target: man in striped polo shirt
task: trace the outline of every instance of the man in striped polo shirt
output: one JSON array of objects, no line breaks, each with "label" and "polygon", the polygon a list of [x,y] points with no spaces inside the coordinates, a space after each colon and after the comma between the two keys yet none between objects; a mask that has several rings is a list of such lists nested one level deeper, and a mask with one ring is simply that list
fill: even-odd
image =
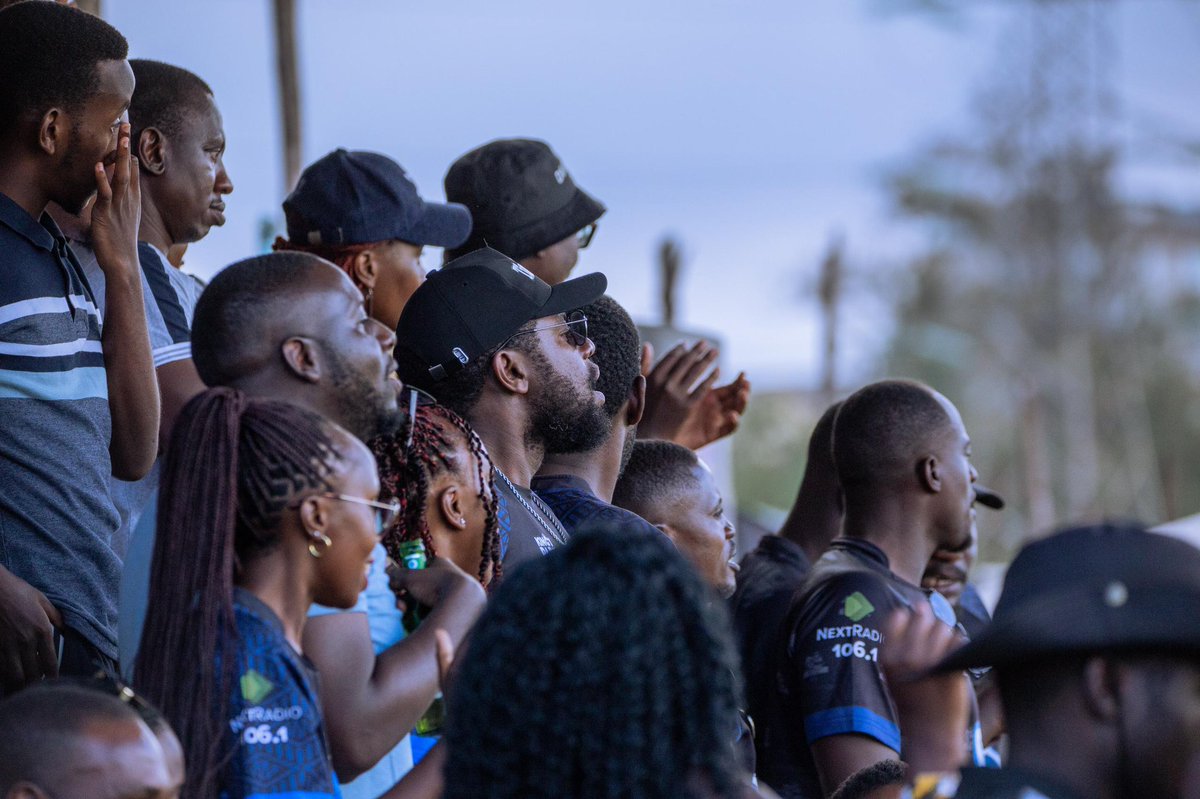
[{"label": "man in striped polo shirt", "polygon": [[[124,37],[97,17],[58,4],[30,2],[0,10],[0,170],[0,487],[0,692],[10,692],[41,677],[116,668],[116,600],[121,562],[110,546],[118,521],[109,493],[109,476],[137,480],[152,467],[157,449],[159,402],[143,307],[137,248],[140,204],[136,161],[131,158],[129,126],[124,120],[134,86]],[[76,214],[95,196],[91,228],[97,260],[106,275],[106,308],[102,320],[96,298],[58,227],[43,211],[51,201]]]}]

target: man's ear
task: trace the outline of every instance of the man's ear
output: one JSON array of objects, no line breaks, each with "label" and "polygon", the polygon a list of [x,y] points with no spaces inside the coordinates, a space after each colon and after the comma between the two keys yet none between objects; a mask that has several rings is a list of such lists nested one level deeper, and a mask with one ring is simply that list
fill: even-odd
[{"label": "man's ear", "polygon": [[21,781],[12,786],[4,796],[4,799],[49,799],[48,794],[44,792],[41,788],[26,781]]},{"label": "man's ear", "polygon": [[286,369],[299,379],[311,383],[316,383],[320,381],[322,374],[322,365],[317,347],[313,340],[303,337],[295,336],[285,340],[281,346],[281,353]]},{"label": "man's ear", "polygon": [[367,249],[355,255],[349,266],[349,275],[357,287],[365,294],[376,286],[378,278],[378,265],[373,256],[373,250]]},{"label": "man's ear", "polygon": [[461,487],[456,483],[451,483],[436,493],[436,505],[444,523],[452,529],[461,531],[467,526],[462,501]]},{"label": "man's ear", "polygon": [[57,155],[65,145],[65,141],[69,128],[69,123],[64,112],[58,108],[50,108],[42,117],[39,125],[38,136],[38,144],[41,150],[48,155]]},{"label": "man's ear", "polygon": [[165,173],[165,151],[167,147],[165,138],[159,129],[152,127],[148,127],[142,131],[137,142],[136,156],[142,169],[146,172],[157,176]]},{"label": "man's ear", "polygon": [[670,540],[672,544],[678,548],[678,535],[672,526],[668,524],[654,524],[653,526],[665,535]]},{"label": "man's ear", "polygon": [[1090,657],[1084,664],[1082,686],[1084,693],[1085,708],[1089,714],[1096,718],[1107,722],[1120,721],[1121,709],[1121,670],[1118,663],[1105,657]]},{"label": "man's ear", "polygon": [[645,377],[639,373],[632,384],[624,406],[624,425],[629,426],[637,425],[641,420],[645,411],[646,382]]},{"label": "man's ear", "polygon": [[530,365],[527,358],[520,351],[508,349],[502,349],[493,355],[491,363],[492,373],[503,389],[510,393],[523,395],[528,394],[530,387]]},{"label": "man's ear", "polygon": [[929,493],[939,493],[942,489],[941,463],[935,455],[926,455],[917,466],[917,476],[922,487]]}]

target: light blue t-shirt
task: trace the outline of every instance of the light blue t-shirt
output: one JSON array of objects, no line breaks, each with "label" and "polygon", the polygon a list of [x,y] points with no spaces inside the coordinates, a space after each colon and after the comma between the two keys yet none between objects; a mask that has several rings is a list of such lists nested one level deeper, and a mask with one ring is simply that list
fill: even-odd
[{"label": "light blue t-shirt", "polygon": [[[353,608],[346,610],[331,608],[314,604],[309,611],[309,617],[346,613],[366,613],[373,647],[377,655],[404,638],[405,634],[401,619],[402,615],[396,606],[396,598],[390,587],[386,571],[387,555],[382,545],[377,543],[373,556],[373,562],[368,573],[368,584]],[[405,737],[373,767],[352,781],[341,786],[345,799],[375,799],[395,785],[413,766],[412,749],[409,736]]]}]

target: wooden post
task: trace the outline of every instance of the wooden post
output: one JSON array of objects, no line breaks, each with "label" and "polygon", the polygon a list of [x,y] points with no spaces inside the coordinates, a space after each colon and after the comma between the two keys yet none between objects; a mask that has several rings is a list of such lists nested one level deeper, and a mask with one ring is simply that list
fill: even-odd
[{"label": "wooden post", "polygon": [[301,110],[296,33],[296,0],[273,0],[276,53],[283,140],[285,194],[291,191],[298,179],[301,170],[302,148]]}]

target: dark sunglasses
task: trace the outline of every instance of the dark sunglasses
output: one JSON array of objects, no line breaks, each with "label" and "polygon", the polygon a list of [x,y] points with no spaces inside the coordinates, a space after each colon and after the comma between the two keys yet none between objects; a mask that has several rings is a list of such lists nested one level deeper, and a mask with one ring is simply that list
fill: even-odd
[{"label": "dark sunglasses", "polygon": [[596,223],[591,223],[580,229],[576,234],[579,249],[584,249],[588,247],[595,234],[597,226]]},{"label": "dark sunglasses", "polygon": [[516,336],[564,327],[567,328],[566,335],[570,343],[575,347],[582,348],[586,346],[589,340],[588,331],[588,321],[586,315],[581,311],[576,310],[566,314],[564,322],[519,331],[508,338],[497,350],[504,349]]}]

